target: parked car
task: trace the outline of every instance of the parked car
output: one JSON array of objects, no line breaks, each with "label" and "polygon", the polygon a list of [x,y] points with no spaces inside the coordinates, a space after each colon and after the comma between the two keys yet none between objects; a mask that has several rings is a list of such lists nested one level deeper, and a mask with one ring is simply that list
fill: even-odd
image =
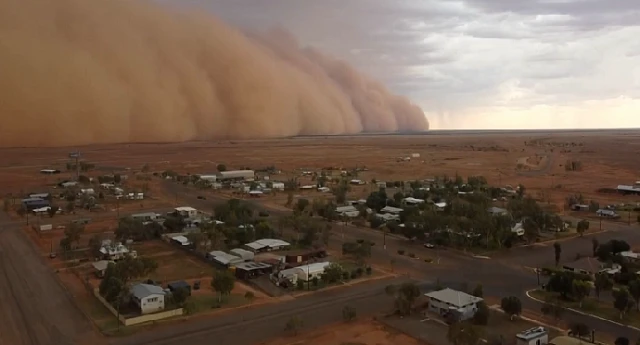
[{"label": "parked car", "polygon": [[435,245],[434,245],[430,243],[425,243],[424,246],[426,248],[432,249],[435,248]]}]

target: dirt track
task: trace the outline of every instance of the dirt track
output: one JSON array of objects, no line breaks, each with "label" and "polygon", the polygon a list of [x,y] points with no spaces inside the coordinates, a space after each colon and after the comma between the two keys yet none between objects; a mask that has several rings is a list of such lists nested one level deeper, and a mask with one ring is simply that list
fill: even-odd
[{"label": "dirt track", "polygon": [[74,306],[52,273],[43,263],[26,236],[18,229],[0,227],[0,321],[0,344],[15,345],[69,345],[87,342],[96,343],[94,339],[91,324]]}]

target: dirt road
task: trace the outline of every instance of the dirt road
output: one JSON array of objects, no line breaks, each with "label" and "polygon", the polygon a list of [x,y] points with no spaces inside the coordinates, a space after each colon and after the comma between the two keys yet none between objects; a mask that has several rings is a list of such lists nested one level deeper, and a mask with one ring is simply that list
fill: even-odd
[{"label": "dirt road", "polygon": [[0,344],[23,345],[71,345],[89,342],[96,344],[92,327],[89,322],[74,305],[48,268],[44,264],[26,236],[19,229],[0,227],[0,321]]}]

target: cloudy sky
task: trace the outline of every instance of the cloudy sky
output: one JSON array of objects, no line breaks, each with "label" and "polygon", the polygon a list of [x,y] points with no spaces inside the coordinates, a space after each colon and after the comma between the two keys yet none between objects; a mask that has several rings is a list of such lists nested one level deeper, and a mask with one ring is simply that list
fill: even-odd
[{"label": "cloudy sky", "polygon": [[[193,6],[210,11],[226,21],[240,27],[261,29],[280,25],[292,31],[302,43],[318,47],[338,57],[349,61],[359,68],[383,81],[394,91],[408,96],[425,110],[434,128],[597,128],[640,127],[640,0],[301,0],[180,0],[180,5]],[[179,0],[163,0],[175,3]]]}]

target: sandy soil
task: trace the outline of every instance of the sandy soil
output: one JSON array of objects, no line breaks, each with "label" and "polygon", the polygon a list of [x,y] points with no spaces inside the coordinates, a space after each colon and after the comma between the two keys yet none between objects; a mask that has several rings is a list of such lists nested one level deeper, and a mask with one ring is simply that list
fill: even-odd
[{"label": "sandy soil", "polygon": [[[484,175],[493,185],[511,185],[524,184],[531,195],[554,204],[561,210],[567,195],[578,193],[602,203],[640,202],[640,198],[598,193],[598,188],[613,188],[619,184],[630,184],[639,179],[640,161],[631,158],[640,153],[640,132],[628,131],[619,133],[605,132],[600,134],[593,132],[523,134],[396,136],[324,137],[245,141],[196,142],[177,144],[127,144],[82,147],[81,150],[86,160],[97,165],[96,170],[87,174],[93,176],[116,171],[132,176],[148,163],[152,171],[174,170],[183,173],[215,173],[217,163],[223,163],[230,169],[248,166],[255,169],[273,165],[284,172],[271,178],[277,180],[283,180],[300,175],[300,170],[315,169],[331,166],[345,168],[366,167],[371,170],[359,174],[358,178],[367,181],[374,179],[388,181],[419,179],[442,175]],[[0,188],[13,193],[27,192],[72,176],[71,172],[52,176],[41,176],[37,171],[43,168],[65,169],[69,148],[55,148],[35,149],[13,148],[0,150]],[[158,178],[143,182],[130,177],[127,183],[135,184],[146,183],[161,203],[170,202],[176,196],[165,195],[157,188]],[[349,197],[355,198],[367,195],[373,188],[369,185],[353,187]],[[568,160],[582,161],[583,171],[566,172],[564,166]],[[265,201],[277,205],[286,203],[286,193],[280,193],[273,197],[264,197]],[[397,163],[397,158],[408,156],[412,153],[419,153],[421,157]],[[524,158],[528,169],[518,171],[517,166]],[[301,185],[311,182],[309,177],[299,179]],[[321,193],[309,192],[311,198]]]},{"label": "sandy soil", "polygon": [[366,321],[364,320],[351,323],[346,323],[338,324],[308,332],[302,333],[297,336],[283,337],[269,342],[259,343],[262,345],[346,345],[405,345],[422,344],[413,338],[389,329],[381,324],[373,321]]}]

